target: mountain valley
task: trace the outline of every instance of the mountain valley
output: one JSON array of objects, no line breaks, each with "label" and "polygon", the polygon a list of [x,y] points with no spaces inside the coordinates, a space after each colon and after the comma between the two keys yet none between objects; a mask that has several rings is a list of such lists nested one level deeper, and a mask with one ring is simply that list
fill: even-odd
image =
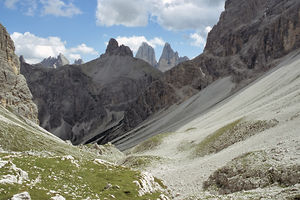
[{"label": "mountain valley", "polygon": [[62,53],[57,58],[49,57],[37,64],[26,63],[24,57],[15,55],[15,46],[5,27],[0,24],[0,187],[0,199],[24,200],[33,199],[50,199],[54,200],[75,199],[142,199],[168,200],[241,199],[296,200],[300,198],[300,10],[300,2],[296,0],[225,0],[225,8],[217,23],[209,32],[203,53],[190,60],[186,57],[180,57],[166,42],[161,57],[157,62],[154,49],[147,43],[142,43],[135,57],[131,49],[111,38],[107,44],[105,52],[95,59],[85,63],[80,59],[71,64]]}]

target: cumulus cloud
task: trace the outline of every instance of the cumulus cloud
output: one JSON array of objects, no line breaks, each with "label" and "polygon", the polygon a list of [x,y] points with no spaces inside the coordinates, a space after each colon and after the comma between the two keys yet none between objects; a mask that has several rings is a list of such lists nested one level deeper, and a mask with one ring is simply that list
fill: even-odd
[{"label": "cumulus cloud", "polygon": [[97,24],[102,25],[108,26],[117,25],[124,25],[129,27],[136,26],[143,26],[147,25],[148,21],[148,16],[146,7],[144,5],[144,1],[142,0],[138,0],[134,1],[130,0],[129,1],[119,0],[98,0],[96,15],[97,20]]},{"label": "cumulus cloud", "polygon": [[36,14],[37,10],[41,11],[40,15],[51,15],[63,17],[71,17],[82,13],[81,10],[72,3],[72,0],[5,0],[4,3],[5,6],[10,9],[16,9],[20,10],[23,14],[32,16]]},{"label": "cumulus cloud", "polygon": [[19,0],[5,0],[4,3],[7,8],[14,9],[16,8],[16,4],[17,4]]},{"label": "cumulus cloud", "polygon": [[154,48],[156,48],[156,46],[163,46],[165,43],[165,41],[161,38],[156,37],[149,40],[144,36],[139,36],[123,37],[119,36],[115,39],[117,40],[119,44],[123,44],[130,47],[131,50],[135,53],[136,53],[138,49],[144,41],[145,42],[147,43]]},{"label": "cumulus cloud", "polygon": [[197,32],[190,34],[190,39],[192,40],[191,44],[192,46],[201,47],[205,46],[206,42],[207,34],[211,31],[212,27],[208,26],[206,27],[202,30],[200,30]]},{"label": "cumulus cloud", "polygon": [[224,7],[225,0],[149,0],[135,0],[137,1],[130,0],[126,1],[120,0],[98,0],[97,10],[96,13],[97,23],[100,25],[112,26],[113,25],[136,26],[146,26],[149,18],[156,21],[165,28],[171,30],[185,30],[189,29],[194,30],[202,29],[202,28],[215,23]]},{"label": "cumulus cloud", "polygon": [[98,54],[94,49],[84,44],[78,45],[77,47],[69,48],[69,50],[66,46],[66,41],[62,41],[60,37],[49,37],[45,38],[39,37],[29,32],[22,33],[14,32],[11,37],[15,44],[16,50],[16,55],[23,55],[26,61],[27,62],[32,64],[37,63],[46,58],[50,56],[55,57],[60,53],[62,53],[71,61],[75,59],[81,58],[81,54],[94,55]]},{"label": "cumulus cloud", "polygon": [[43,7],[42,14],[45,15],[50,15],[66,17],[71,17],[82,13],[80,9],[78,8],[72,3],[71,2],[67,4],[64,1],[60,0],[41,0],[42,5],[43,3]]}]

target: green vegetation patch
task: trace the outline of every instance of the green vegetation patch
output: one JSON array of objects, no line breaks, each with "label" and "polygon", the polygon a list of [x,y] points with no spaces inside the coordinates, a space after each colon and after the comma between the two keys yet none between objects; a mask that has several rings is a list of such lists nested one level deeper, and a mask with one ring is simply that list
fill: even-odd
[{"label": "green vegetation patch", "polygon": [[242,119],[237,119],[239,120],[234,121],[219,129],[213,133],[202,140],[199,144],[195,145],[195,150],[194,148],[193,156],[204,156],[209,154],[216,153],[238,142],[245,140],[250,137],[254,135],[272,127],[276,126],[279,122],[275,119],[267,121],[268,120],[262,120],[242,122]]},{"label": "green vegetation patch", "polygon": [[[45,157],[24,155],[10,156],[5,156],[1,153],[2,160],[9,160],[19,168],[28,173],[29,179],[22,184],[1,184],[0,188],[3,188],[0,193],[0,199],[9,199],[15,194],[27,191],[33,200],[45,199],[49,199],[57,194],[64,196],[67,199],[87,199],[85,198],[96,199],[102,198],[112,199],[112,195],[117,199],[127,200],[136,199],[157,199],[161,193],[150,194],[142,196],[143,197],[138,196],[138,186],[132,181],[139,180],[140,176],[140,173],[124,167],[108,165],[98,164],[93,161],[85,160],[81,161],[73,159],[69,160],[62,157]],[[12,170],[7,167],[2,167],[0,176],[7,174],[12,174]]]},{"label": "green vegetation patch", "polygon": [[123,165],[130,168],[137,169],[144,169],[155,162],[159,162],[162,158],[157,156],[152,156],[146,155],[148,156],[130,156],[126,158],[122,164]]},{"label": "green vegetation patch", "polygon": [[152,137],[146,140],[135,147],[133,148],[132,153],[137,153],[146,151],[154,149],[160,145],[162,144],[164,138],[172,134],[173,133],[163,133]]}]

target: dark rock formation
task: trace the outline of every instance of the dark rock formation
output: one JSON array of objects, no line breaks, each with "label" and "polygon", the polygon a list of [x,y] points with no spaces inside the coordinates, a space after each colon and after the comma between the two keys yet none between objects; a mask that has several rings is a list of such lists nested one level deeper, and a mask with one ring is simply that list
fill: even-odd
[{"label": "dark rock formation", "polygon": [[166,81],[178,88],[182,88],[188,86],[198,90],[205,87],[213,81],[221,77],[232,75],[234,81],[243,85],[248,83],[262,74],[275,65],[274,61],[279,58],[300,47],[300,2],[296,0],[286,0],[288,1],[272,0],[267,1],[259,0],[248,1],[244,0],[240,1],[236,0],[226,0],[225,10],[221,15],[220,20],[217,25],[213,27],[208,36],[207,43],[203,54],[190,61],[185,62],[173,68],[165,73]]},{"label": "dark rock formation", "polygon": [[[120,126],[124,126],[125,113],[137,99],[150,85],[154,81],[158,80],[163,74],[145,62],[141,60],[133,58],[131,50],[123,45],[119,46],[117,42],[111,39],[104,55],[97,59],[82,65],[65,66],[55,69],[29,65],[25,63],[22,64],[21,71],[27,79],[30,89],[33,93],[34,99],[39,109],[39,113],[40,125],[61,138],[65,140],[71,140],[73,144],[85,143],[95,137],[101,141],[106,141],[110,134],[107,134],[110,130]],[[135,118],[129,118],[129,120],[134,122]]]},{"label": "dark rock formation", "polygon": [[85,62],[81,59],[76,59],[75,61],[74,59],[74,64],[77,65],[85,64],[83,63]]},{"label": "dark rock formation", "polygon": [[180,57],[178,56],[178,52],[174,52],[169,43],[166,43],[164,47],[163,51],[158,63],[158,69],[159,69],[164,72],[170,69],[180,63],[185,61],[189,60],[188,57]]},{"label": "dark rock formation", "polygon": [[56,68],[66,65],[70,64],[69,63],[68,59],[62,54],[60,53],[57,57],[57,58],[49,56],[51,57],[49,57],[44,59],[41,63],[40,63],[36,65],[40,65],[46,67],[52,68]]},{"label": "dark rock formation", "polygon": [[106,50],[106,55],[110,55],[110,56],[112,55],[127,56],[133,57],[133,54],[131,50],[128,46],[124,46],[124,45],[119,46],[117,41],[116,40],[112,38],[109,42]]},{"label": "dark rock formation", "polygon": [[33,103],[31,94],[26,83],[24,76],[20,74],[20,67],[19,58],[15,55],[14,51],[15,49],[14,44],[9,35],[4,27],[0,23],[0,105],[4,106],[16,114],[20,115],[37,123],[37,106]]},{"label": "dark rock formation", "polygon": [[143,60],[147,62],[153,66],[154,67],[156,67],[157,63],[155,55],[155,51],[154,51],[153,47],[152,47],[145,42],[143,42],[141,46],[139,48],[136,54],[136,58],[142,59]]}]

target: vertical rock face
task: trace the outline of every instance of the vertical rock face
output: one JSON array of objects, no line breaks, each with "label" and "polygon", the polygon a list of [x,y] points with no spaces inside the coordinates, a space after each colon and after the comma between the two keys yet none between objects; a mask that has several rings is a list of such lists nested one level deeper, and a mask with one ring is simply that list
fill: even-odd
[{"label": "vertical rock face", "polygon": [[20,67],[19,58],[15,55],[14,51],[15,49],[14,44],[9,35],[4,27],[0,23],[0,104],[5,107],[9,109],[16,114],[20,115],[29,119],[37,123],[37,107],[33,102],[31,93],[27,85],[25,78],[20,73]]},{"label": "vertical rock face", "polygon": [[69,63],[68,59],[62,54],[60,53],[57,57],[57,58],[49,56],[51,57],[49,57],[44,59],[41,63],[40,63],[36,65],[41,65],[45,67],[53,68],[57,68],[65,65],[68,65]]},{"label": "vertical rock face", "polygon": [[[227,0],[225,6],[225,10],[221,15],[218,24],[214,26],[210,33],[209,33],[204,53],[192,60],[178,65],[164,74],[168,83],[176,85],[178,89],[192,84],[194,88],[202,88],[221,77],[227,76],[231,76],[236,83],[246,84],[274,66],[274,61],[300,47],[300,1],[294,0],[254,0],[250,1],[246,0]],[[191,71],[197,72],[204,76],[195,76]]]},{"label": "vertical rock face", "polygon": [[155,51],[154,51],[153,47],[152,47],[145,42],[143,42],[141,46],[139,48],[136,54],[136,58],[142,59],[143,60],[147,62],[153,66],[154,67],[156,67],[157,63],[155,55]]},{"label": "vertical rock face", "polygon": [[190,60],[185,56],[186,57],[180,57],[178,56],[178,52],[174,52],[169,43],[166,43],[163,49],[163,51],[158,63],[158,69],[164,72],[170,69],[180,63],[184,61]]}]

